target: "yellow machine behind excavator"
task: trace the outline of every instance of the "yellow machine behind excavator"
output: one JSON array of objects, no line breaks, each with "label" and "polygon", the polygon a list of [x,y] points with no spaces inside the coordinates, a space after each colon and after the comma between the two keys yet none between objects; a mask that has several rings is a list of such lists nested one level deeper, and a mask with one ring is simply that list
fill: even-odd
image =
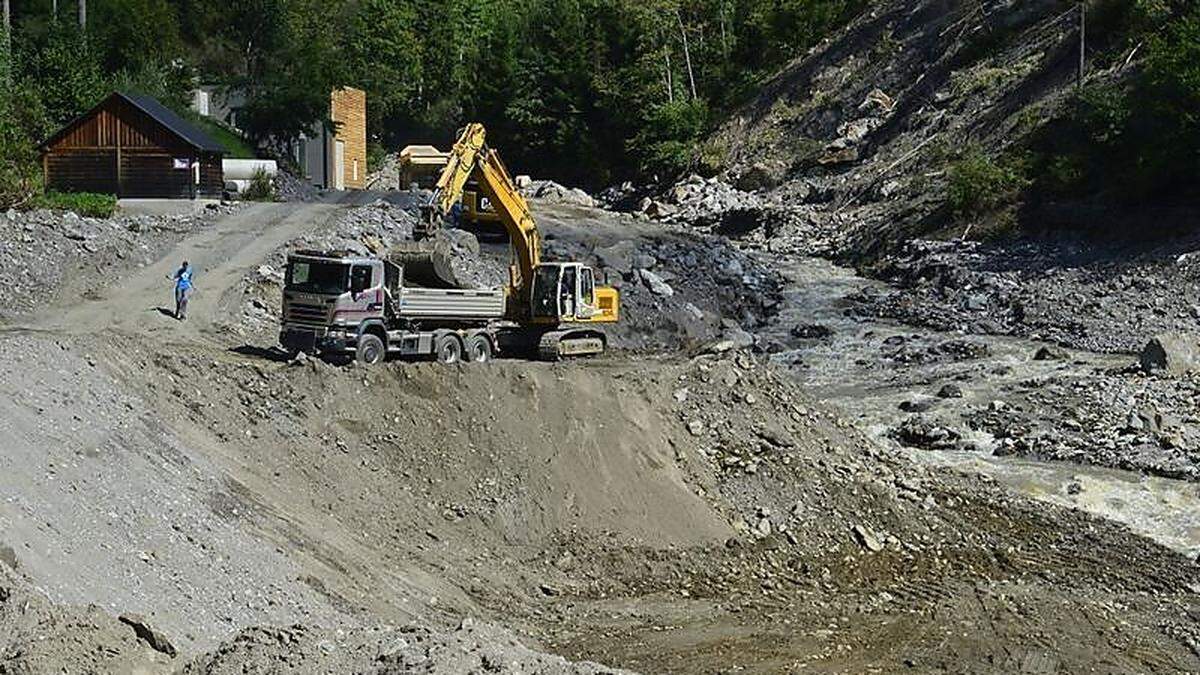
[{"label": "yellow machine behind excavator", "polygon": [[507,289],[507,319],[530,329],[530,335],[541,358],[554,359],[564,356],[601,353],[608,341],[600,325],[618,321],[620,301],[617,289],[599,285],[592,267],[579,262],[551,262],[542,260],[542,238],[526,199],[520,193],[496,151],[487,145],[484,125],[472,123],[460,132],[415,232],[416,246],[401,254],[404,264],[435,271],[446,268],[436,259],[444,249],[437,236],[444,221],[459,201],[468,182],[473,182],[490,202],[510,240],[513,256]]}]

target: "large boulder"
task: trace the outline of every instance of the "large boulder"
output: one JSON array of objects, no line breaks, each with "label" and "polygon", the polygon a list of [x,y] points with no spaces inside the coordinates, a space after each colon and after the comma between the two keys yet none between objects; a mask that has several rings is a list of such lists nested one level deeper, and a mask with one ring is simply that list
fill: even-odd
[{"label": "large boulder", "polygon": [[624,274],[630,274],[634,267],[634,257],[636,250],[636,246],[632,240],[622,240],[610,246],[596,249],[595,254],[603,266]]},{"label": "large boulder", "polygon": [[596,206],[595,200],[586,192],[578,188],[569,188],[552,181],[531,181],[521,189],[528,196],[548,202],[553,203],[592,207]]},{"label": "large boulder", "polygon": [[1170,374],[1179,375],[1200,371],[1200,336],[1181,333],[1165,333],[1156,336],[1147,343],[1140,355],[1141,366],[1147,372],[1162,371]]},{"label": "large boulder", "polygon": [[743,191],[752,192],[759,190],[769,190],[779,186],[785,179],[787,172],[787,166],[780,162],[759,161],[754,163],[739,173],[733,182],[735,187]]}]

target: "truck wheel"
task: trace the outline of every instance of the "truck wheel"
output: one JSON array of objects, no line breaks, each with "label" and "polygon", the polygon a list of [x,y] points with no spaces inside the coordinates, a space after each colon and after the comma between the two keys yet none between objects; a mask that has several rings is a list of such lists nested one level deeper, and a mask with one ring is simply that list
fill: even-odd
[{"label": "truck wheel", "polygon": [[386,350],[382,340],[378,336],[370,334],[363,334],[358,341],[356,356],[358,361],[365,364],[372,365],[380,363],[384,361],[386,354]]},{"label": "truck wheel", "polygon": [[462,343],[456,335],[452,334],[445,334],[440,337],[437,342],[436,353],[436,358],[439,363],[448,364],[457,363],[462,360],[463,348]]},{"label": "truck wheel", "polygon": [[493,351],[490,339],[485,334],[476,334],[469,337],[466,343],[466,351],[465,356],[468,361],[474,363],[486,363],[491,361],[493,356]]}]

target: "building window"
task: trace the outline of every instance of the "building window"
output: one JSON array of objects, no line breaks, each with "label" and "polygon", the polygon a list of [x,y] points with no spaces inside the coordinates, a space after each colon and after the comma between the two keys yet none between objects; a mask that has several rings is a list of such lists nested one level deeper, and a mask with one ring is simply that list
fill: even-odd
[{"label": "building window", "polygon": [[353,180],[358,182],[359,178],[359,163],[357,158],[353,160]]}]

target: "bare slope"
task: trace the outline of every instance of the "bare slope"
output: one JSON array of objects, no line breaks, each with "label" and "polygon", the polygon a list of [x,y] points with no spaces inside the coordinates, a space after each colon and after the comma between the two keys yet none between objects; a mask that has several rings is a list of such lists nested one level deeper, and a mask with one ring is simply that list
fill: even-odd
[{"label": "bare slope", "polygon": [[[1056,111],[1072,89],[1078,57],[1075,4],[1061,1],[948,3],[937,0],[885,0],[812,52],[798,59],[765,85],[754,101],[731,118],[711,139],[710,154],[719,158],[730,179],[749,188],[779,186],[775,197],[791,213],[792,227],[816,226],[837,237],[840,245],[860,254],[908,235],[936,231],[955,224],[944,206],[947,165],[976,147],[991,156],[1023,139]],[[1121,76],[1118,69],[1090,74],[1094,80]],[[1092,50],[1105,47],[1106,34],[1092,35]],[[811,241],[798,242],[809,249],[824,247]]]},{"label": "bare slope", "polygon": [[[187,655],[216,650],[195,663],[216,669],[257,661],[321,668],[323,626],[350,632],[335,640],[397,655],[389,623],[478,643],[475,633],[453,634],[462,616],[503,623],[567,655],[652,671],[703,672],[739,665],[765,672],[807,662],[823,670],[900,667],[906,660],[952,670],[1005,672],[1018,659],[1047,658],[1069,672],[1110,665],[1120,670],[1193,669],[1195,566],[1107,523],[1013,498],[983,480],[921,469],[876,448],[770,368],[743,353],[663,361],[606,360],[562,365],[502,363],[483,368],[396,364],[375,370],[267,362],[197,346],[165,353],[153,343],[127,339],[70,344],[57,365],[75,386],[56,384],[33,357],[7,362],[47,395],[4,399],[7,436],[19,441],[4,458],[5,493],[20,496],[0,507],[14,563],[57,602],[98,602],[108,613],[140,612]],[[1127,634],[1131,650],[1095,639],[1095,623]],[[296,624],[298,629],[239,632],[251,626]],[[14,338],[4,345],[38,345],[38,338]],[[964,622],[976,625],[970,633],[948,630]]]},{"label": "bare slope", "polygon": [[[1069,672],[1197,671],[1197,568],[1192,562],[1101,520],[1016,498],[981,478],[919,468],[864,439],[780,372],[747,352],[679,353],[659,358],[621,355],[561,365],[501,361],[483,368],[394,363],[375,369],[275,360],[220,324],[221,307],[238,307],[237,282],[287,239],[319,226],[329,212],[277,212],[252,235],[202,236],[183,244],[214,264],[194,323],[179,324],[148,309],[135,320],[119,310],[145,306],[158,292],[150,269],[68,313],[82,322],[70,335],[51,332],[52,322],[0,334],[0,495],[0,560],[26,579],[6,582],[0,598],[0,667],[17,672],[189,668],[194,672],[456,669],[475,667],[557,672],[574,667],[530,649],[651,672],[899,670],[1006,672],[1032,667]],[[112,617],[134,612],[180,651],[173,660],[142,647],[151,641]],[[502,632],[462,624],[465,618],[512,629],[524,648]],[[673,244],[700,246],[705,240],[680,237]],[[571,246],[589,247],[588,230]]]}]

